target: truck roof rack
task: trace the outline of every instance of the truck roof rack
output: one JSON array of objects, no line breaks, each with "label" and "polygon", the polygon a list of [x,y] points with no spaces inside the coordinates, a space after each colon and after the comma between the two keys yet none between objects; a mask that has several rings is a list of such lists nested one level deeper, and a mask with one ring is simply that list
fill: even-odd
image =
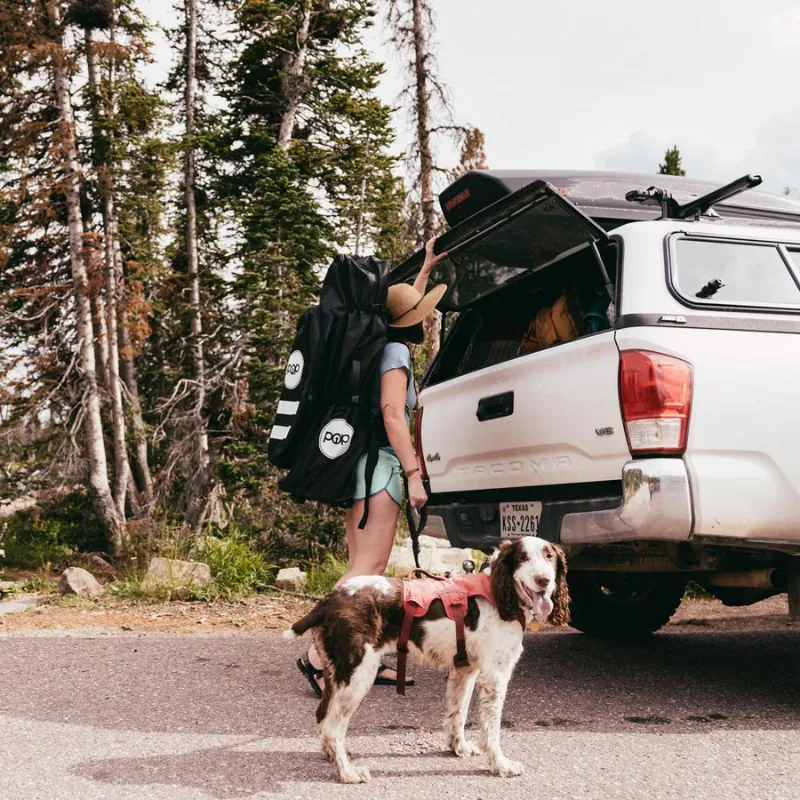
[{"label": "truck roof rack", "polygon": [[761,176],[748,174],[736,180],[682,205],[676,201],[668,190],[651,185],[647,190],[633,190],[626,193],[625,197],[626,201],[650,205],[659,205],[662,210],[662,219],[687,219],[709,213],[713,206],[752,188],[759,186],[762,182]]},{"label": "truck roof rack", "polygon": [[663,214],[659,204],[626,201],[626,194],[637,187],[656,186],[670,193],[677,204],[689,207],[688,215],[696,214],[693,203],[707,204],[711,195],[709,210],[699,212],[719,215],[723,223],[800,228],[800,200],[783,195],[764,192],[762,187],[753,192],[743,190],[754,186],[746,185],[724,198],[714,192],[723,192],[718,183],[678,176],[635,173],[567,170],[493,170],[469,172],[457,179],[438,196],[446,221],[452,227],[502,198],[537,180],[544,180],[556,187],[562,195],[608,231],[628,222],[658,219]]}]

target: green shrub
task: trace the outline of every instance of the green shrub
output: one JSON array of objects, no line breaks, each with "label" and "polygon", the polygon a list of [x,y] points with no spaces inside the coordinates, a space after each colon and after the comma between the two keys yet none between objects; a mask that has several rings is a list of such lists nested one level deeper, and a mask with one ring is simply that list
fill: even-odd
[{"label": "green shrub", "polygon": [[73,492],[54,501],[43,503],[30,510],[19,512],[8,519],[8,527],[3,543],[6,554],[5,563],[10,566],[28,568],[42,566],[46,561],[59,565],[68,560],[73,553],[104,551],[106,544],[103,529],[93,510],[88,496],[79,492]]},{"label": "green shrub", "polygon": [[214,582],[212,586],[204,589],[198,589],[197,593],[204,598],[215,597],[230,598],[264,590],[274,579],[275,567],[265,561],[262,553],[257,550],[255,545],[235,531],[224,538],[209,535],[200,540],[193,554],[194,558],[209,565]]}]

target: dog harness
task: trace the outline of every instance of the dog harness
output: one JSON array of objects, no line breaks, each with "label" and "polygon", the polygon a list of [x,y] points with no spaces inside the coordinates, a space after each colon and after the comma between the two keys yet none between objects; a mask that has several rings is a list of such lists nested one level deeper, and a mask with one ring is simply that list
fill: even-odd
[{"label": "dog harness", "polygon": [[[397,647],[397,693],[405,696],[405,681],[409,638],[414,618],[426,616],[432,602],[439,599],[442,603],[447,617],[454,621],[456,629],[456,653],[453,664],[457,667],[466,667],[470,664],[465,645],[464,622],[470,597],[483,597],[495,606],[489,573],[481,572],[449,578],[435,576],[421,569],[415,569],[410,572],[402,582],[404,615]],[[518,619],[524,632],[526,625],[524,614],[521,610]],[[414,574],[424,574],[427,578],[417,579],[410,579]]]}]

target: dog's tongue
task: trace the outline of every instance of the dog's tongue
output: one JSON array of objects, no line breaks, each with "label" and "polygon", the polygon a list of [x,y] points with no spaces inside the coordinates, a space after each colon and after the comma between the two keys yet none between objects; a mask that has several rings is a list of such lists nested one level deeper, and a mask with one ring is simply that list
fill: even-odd
[{"label": "dog's tongue", "polygon": [[535,593],[533,596],[533,608],[535,617],[542,621],[546,620],[549,617],[553,610],[553,601],[544,593]]}]

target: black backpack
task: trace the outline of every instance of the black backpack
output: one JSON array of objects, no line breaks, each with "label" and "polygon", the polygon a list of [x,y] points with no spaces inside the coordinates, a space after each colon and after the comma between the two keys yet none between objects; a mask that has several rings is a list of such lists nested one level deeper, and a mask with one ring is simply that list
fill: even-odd
[{"label": "black backpack", "polygon": [[284,383],[268,448],[268,457],[272,464],[290,471],[279,482],[279,487],[298,501],[313,500],[340,507],[352,506],[356,464],[362,453],[374,451],[372,470],[377,457],[379,432],[370,416],[370,406],[387,332],[386,301],[389,269],[388,263],[373,257],[354,257],[338,255],[330,266],[322,286],[319,304],[308,309],[300,318],[285,373]]}]

